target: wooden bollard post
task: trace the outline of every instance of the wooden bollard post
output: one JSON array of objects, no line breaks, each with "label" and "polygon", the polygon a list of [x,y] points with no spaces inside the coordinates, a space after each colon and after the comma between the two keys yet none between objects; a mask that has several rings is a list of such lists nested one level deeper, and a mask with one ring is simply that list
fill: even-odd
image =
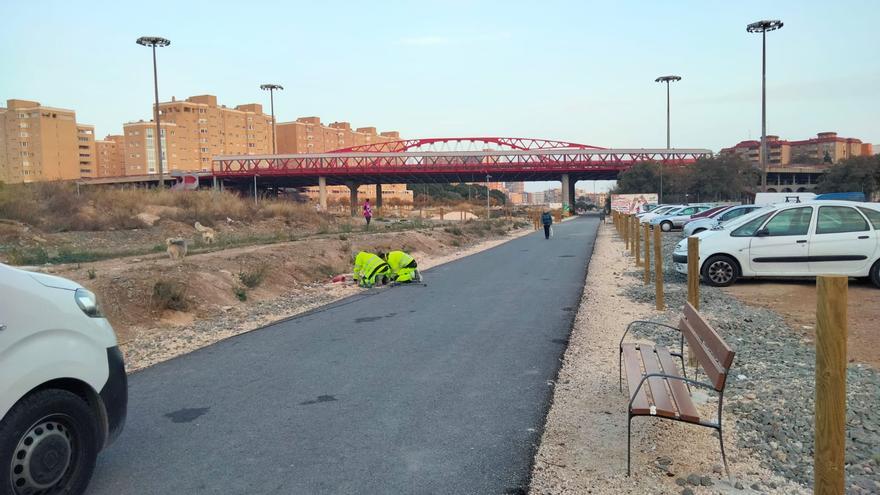
[{"label": "wooden bollard post", "polygon": [[655,277],[655,290],[656,310],[665,310],[663,276],[662,242],[659,227],[655,227],[653,230]]},{"label": "wooden bollard post", "polygon": [[688,268],[687,272],[688,284],[688,290],[687,299],[695,309],[699,310],[699,285],[700,281],[699,266],[699,238],[691,235],[688,239]]},{"label": "wooden bollard post", "polygon": [[634,247],[636,266],[641,266],[640,236],[641,232],[640,230],[638,218],[633,215],[634,235]]},{"label": "wooden bollard post", "polygon": [[647,285],[650,283],[650,268],[651,264],[650,257],[650,226],[646,223],[644,227],[644,284]]},{"label": "wooden bollard post", "polygon": [[815,405],[814,494],[844,494],[845,484],[845,470],[846,370],[848,277],[825,275],[817,277],[817,300]]},{"label": "wooden bollard post", "polygon": [[628,215],[623,215],[622,220],[623,236],[625,245],[628,249],[629,245],[629,236]]},{"label": "wooden bollard post", "polygon": [[[699,286],[700,282],[699,265],[699,238],[691,235],[688,239],[688,266],[687,275],[688,289],[687,300],[695,309],[699,310]],[[697,366],[696,355],[692,352],[688,352],[688,363],[692,368]]]}]

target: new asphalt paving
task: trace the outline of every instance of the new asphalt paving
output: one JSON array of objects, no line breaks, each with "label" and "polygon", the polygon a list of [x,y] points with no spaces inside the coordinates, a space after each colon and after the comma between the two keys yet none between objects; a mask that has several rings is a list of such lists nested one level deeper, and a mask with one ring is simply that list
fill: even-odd
[{"label": "new asphalt paving", "polygon": [[120,439],[101,455],[88,494],[234,494],[389,493],[496,494],[525,493],[534,454],[580,296],[599,220],[592,216],[554,225],[555,236],[546,241],[540,231],[425,272],[426,284],[371,290],[308,314],[244,334],[130,375],[128,421]]}]

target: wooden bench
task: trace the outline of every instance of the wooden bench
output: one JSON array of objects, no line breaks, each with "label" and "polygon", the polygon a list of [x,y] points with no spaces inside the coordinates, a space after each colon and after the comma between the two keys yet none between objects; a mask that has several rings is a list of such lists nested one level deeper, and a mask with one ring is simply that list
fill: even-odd
[{"label": "wooden bench", "polygon": [[[619,345],[619,385],[622,392],[622,375],[625,368],[629,390],[627,461],[627,475],[630,475],[631,419],[638,416],[652,416],[717,429],[725,471],[729,475],[723,441],[721,418],[725,384],[735,353],[690,303],[686,303],[678,327],[647,321],[634,321],[628,325]],[[664,328],[679,332],[679,352],[672,352],[660,345],[624,343],[627,334],[635,325],[647,325]],[[717,416],[702,418],[690,395],[690,386],[714,390],[718,395]],[[684,344],[686,339],[689,350],[705,373],[709,382],[700,382],[687,377],[684,362]],[[681,361],[681,374],[674,359]]]}]

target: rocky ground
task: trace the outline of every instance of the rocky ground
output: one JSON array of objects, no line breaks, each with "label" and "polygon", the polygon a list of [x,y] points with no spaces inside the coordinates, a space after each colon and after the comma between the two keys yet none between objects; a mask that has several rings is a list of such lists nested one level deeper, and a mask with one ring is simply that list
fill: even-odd
[{"label": "rocky ground", "polygon": [[[792,328],[780,314],[768,309],[744,304],[725,290],[701,285],[701,311],[709,316],[710,321],[735,349],[737,353],[725,397],[725,410],[735,418],[738,432],[736,443],[751,452],[776,473],[804,487],[811,487],[813,475],[813,441],[815,362],[815,349],[810,338],[799,328]],[[848,493],[880,493],[880,413],[876,410],[880,399],[880,374],[877,369],[862,363],[851,363],[848,368],[846,469]],[[670,311],[653,319],[671,322],[686,299],[686,278],[666,266],[666,301]],[[625,290],[625,294],[633,300],[648,303],[654,302],[654,288],[636,283]],[[664,259],[670,259],[672,250],[681,235],[672,233],[664,235]],[[628,275],[641,281],[642,271],[630,271]],[[644,337],[663,339],[660,335],[643,332]]]}]

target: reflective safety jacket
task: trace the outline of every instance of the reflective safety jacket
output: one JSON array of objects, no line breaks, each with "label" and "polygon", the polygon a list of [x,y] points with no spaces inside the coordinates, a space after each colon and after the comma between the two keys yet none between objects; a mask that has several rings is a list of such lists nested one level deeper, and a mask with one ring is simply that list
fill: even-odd
[{"label": "reflective safety jacket", "polygon": [[360,252],[356,255],[353,273],[354,278],[362,286],[369,287],[374,286],[378,277],[385,276],[390,276],[391,272],[389,265],[381,258],[376,254],[364,252]]},{"label": "reflective safety jacket", "polygon": [[413,280],[416,272],[417,266],[416,260],[412,256],[405,252],[401,251],[392,251],[387,254],[387,261],[392,274],[392,278],[399,282],[408,282]]}]

